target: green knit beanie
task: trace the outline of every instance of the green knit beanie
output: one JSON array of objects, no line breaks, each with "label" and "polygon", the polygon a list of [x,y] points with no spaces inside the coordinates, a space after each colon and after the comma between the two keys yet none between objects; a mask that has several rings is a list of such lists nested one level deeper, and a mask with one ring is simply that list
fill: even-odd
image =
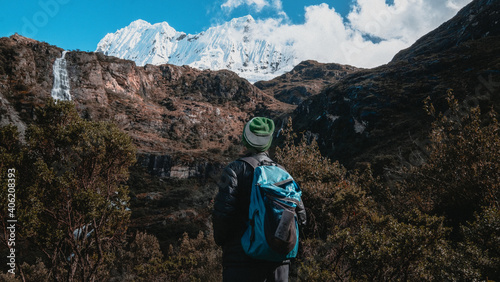
[{"label": "green knit beanie", "polygon": [[270,147],[272,142],[275,126],[273,120],[263,117],[255,117],[248,122],[244,127],[242,141],[245,146],[250,149],[252,148],[259,152],[267,151]]}]

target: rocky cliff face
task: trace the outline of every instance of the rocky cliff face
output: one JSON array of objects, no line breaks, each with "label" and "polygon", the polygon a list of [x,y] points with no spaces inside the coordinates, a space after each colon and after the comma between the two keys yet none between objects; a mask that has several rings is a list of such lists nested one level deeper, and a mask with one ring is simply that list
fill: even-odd
[{"label": "rocky cliff face", "polygon": [[48,44],[39,42],[26,38],[14,35],[10,38],[0,38],[0,99],[1,105],[0,124],[6,124],[10,123],[15,124],[22,128],[31,120],[33,107],[41,104],[50,94],[53,79],[52,70],[53,61],[61,54],[60,50]]},{"label": "rocky cliff face", "polygon": [[213,72],[196,70],[186,66],[180,67],[169,65],[137,67],[133,62],[116,59],[93,53],[68,53],[68,71],[71,78],[72,92],[81,113],[91,119],[104,120],[112,120],[131,135],[144,152],[186,152],[214,150],[224,151],[237,142],[244,122],[252,115],[259,114],[272,116],[280,114],[287,106],[266,95],[232,72],[226,71]]},{"label": "rocky cliff face", "polygon": [[[175,155],[185,159],[186,155],[219,161],[224,161],[222,155],[238,143],[244,122],[254,115],[276,116],[293,109],[289,105],[279,102],[230,71],[201,71],[185,66],[162,65],[158,66],[148,65],[141,67],[136,66],[134,62],[105,56],[99,53],[67,52],[66,57],[72,99],[82,117],[92,120],[104,120],[114,122],[122,129],[131,135],[140,152],[146,154]],[[0,38],[0,83],[2,108],[1,123],[30,123],[33,108],[42,104],[49,97],[53,82],[52,66],[56,58],[60,57],[62,50],[57,47],[15,35],[10,38]]]},{"label": "rocky cliff face", "polygon": [[408,49],[399,53],[391,63],[377,68],[358,71],[325,89],[318,95],[301,103],[293,114],[297,131],[304,131],[309,138],[316,138],[323,153],[351,167],[362,162],[371,162],[375,170],[380,173],[385,165],[410,163],[417,164],[426,158],[426,139],[432,119],[423,111],[423,100],[429,96],[439,112],[447,109],[445,98],[448,89],[453,89],[455,95],[462,103],[463,109],[480,104],[486,112],[491,106],[500,111],[500,56],[500,1],[474,1],[463,9],[458,15],[433,32],[425,36]]}]

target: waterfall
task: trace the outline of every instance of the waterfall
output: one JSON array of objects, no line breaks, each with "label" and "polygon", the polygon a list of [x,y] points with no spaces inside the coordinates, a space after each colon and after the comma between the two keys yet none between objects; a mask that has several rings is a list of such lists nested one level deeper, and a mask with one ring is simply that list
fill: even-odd
[{"label": "waterfall", "polygon": [[71,100],[70,90],[69,79],[67,71],[67,65],[65,57],[67,51],[63,51],[61,58],[56,59],[53,66],[54,84],[51,92],[51,96],[56,100]]}]

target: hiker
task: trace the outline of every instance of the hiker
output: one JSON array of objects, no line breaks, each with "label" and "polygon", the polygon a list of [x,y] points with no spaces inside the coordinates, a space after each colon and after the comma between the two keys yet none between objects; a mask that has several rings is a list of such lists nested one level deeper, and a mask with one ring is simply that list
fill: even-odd
[{"label": "hiker", "polygon": [[[219,184],[219,191],[215,199],[213,215],[214,238],[216,243],[223,248],[223,281],[288,281],[290,259],[279,261],[270,261],[251,257],[244,252],[241,240],[249,225],[249,209],[254,171],[254,166],[243,160],[239,159],[229,164],[223,171]],[[259,165],[277,165],[269,156],[267,152],[271,145],[275,126],[273,120],[263,117],[255,117],[245,125],[242,136],[242,142],[248,150],[248,156],[258,161]],[[306,213],[301,201],[295,207],[296,219],[300,225],[304,225],[306,221]],[[294,249],[296,254],[298,246]]]}]

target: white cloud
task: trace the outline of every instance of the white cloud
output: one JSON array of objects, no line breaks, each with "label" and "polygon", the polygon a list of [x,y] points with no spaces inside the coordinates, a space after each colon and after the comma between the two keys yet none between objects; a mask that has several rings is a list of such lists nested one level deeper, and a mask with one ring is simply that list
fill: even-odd
[{"label": "white cloud", "polygon": [[283,11],[282,2],[281,0],[273,0],[272,2],[272,6],[278,11]]},{"label": "white cloud", "polygon": [[394,5],[387,5],[385,0],[358,0],[354,9],[347,17],[353,29],[369,35],[389,40],[396,38],[407,42],[412,42],[433,29],[437,27],[445,21],[455,15],[458,10],[470,1],[456,0],[394,0]]},{"label": "white cloud", "polygon": [[[289,24],[285,21],[276,19],[261,20],[257,22],[254,36],[282,45],[292,45],[299,60],[313,59],[322,62],[332,62],[370,68],[389,62],[397,52],[410,46],[420,37],[434,29],[457,13],[459,9],[473,0],[394,0],[394,5],[387,5],[385,0],[357,0],[347,18],[343,18],[335,9],[323,4],[305,7],[305,23],[298,25]],[[229,0],[225,2],[241,2],[244,0]],[[379,40],[368,40],[370,36]]]},{"label": "white cloud", "polygon": [[226,0],[220,7],[227,13],[231,13],[234,9],[239,7],[245,5],[255,10],[255,12],[260,13],[264,8],[268,8],[273,10],[279,17],[284,18],[289,18],[283,10],[282,1],[280,0]]},{"label": "white cloud", "polygon": [[263,8],[267,6],[271,6],[274,7],[279,6],[279,7],[281,11],[281,0],[274,1],[270,2],[266,0],[227,0],[226,2],[221,5],[221,8],[230,10],[231,11],[236,8],[243,5],[247,5],[256,9],[257,12],[260,12]]}]

